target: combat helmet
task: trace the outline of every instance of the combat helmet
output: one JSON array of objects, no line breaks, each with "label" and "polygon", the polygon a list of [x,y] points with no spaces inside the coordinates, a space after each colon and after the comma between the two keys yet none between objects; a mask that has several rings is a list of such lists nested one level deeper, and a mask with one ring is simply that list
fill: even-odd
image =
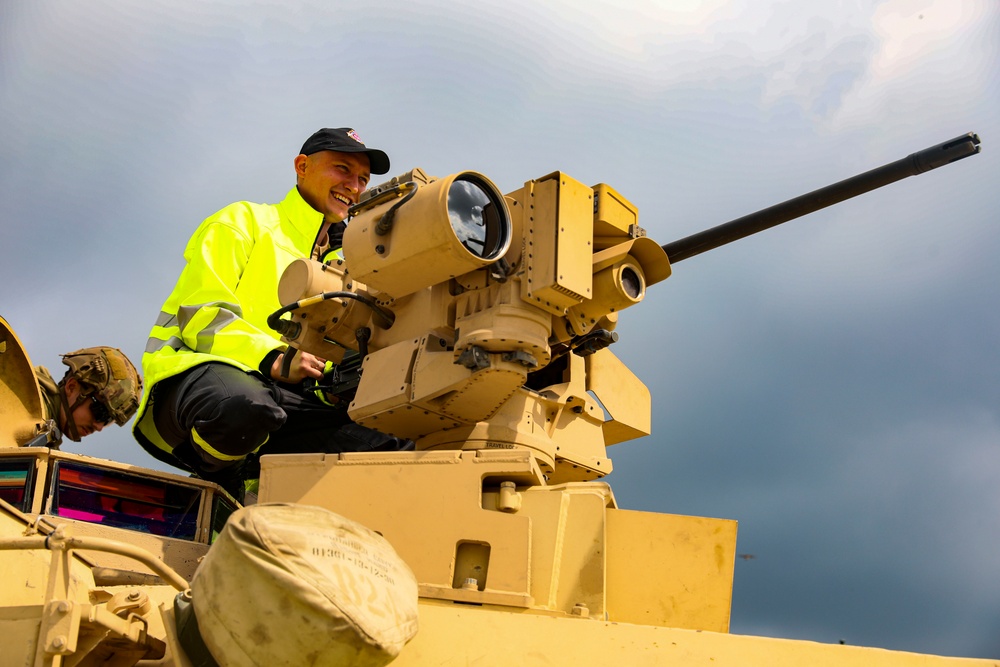
[{"label": "combat helmet", "polygon": [[117,348],[98,346],[82,349],[62,355],[62,362],[69,367],[65,377],[74,377],[81,384],[82,390],[81,398],[93,396],[107,408],[110,417],[121,427],[137,412],[142,390],[142,380],[131,361]]}]

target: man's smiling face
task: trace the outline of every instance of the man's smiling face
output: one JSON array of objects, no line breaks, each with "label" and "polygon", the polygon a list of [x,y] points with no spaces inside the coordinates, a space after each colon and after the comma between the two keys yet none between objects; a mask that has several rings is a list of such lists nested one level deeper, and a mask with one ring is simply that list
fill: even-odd
[{"label": "man's smiling face", "polygon": [[297,178],[298,190],[305,201],[316,210],[323,213],[326,221],[340,221],[346,218],[350,206],[358,202],[358,197],[365,189],[370,179],[370,165],[368,156],[363,153],[348,153],[329,151],[320,151],[311,155],[298,155],[294,162]]}]

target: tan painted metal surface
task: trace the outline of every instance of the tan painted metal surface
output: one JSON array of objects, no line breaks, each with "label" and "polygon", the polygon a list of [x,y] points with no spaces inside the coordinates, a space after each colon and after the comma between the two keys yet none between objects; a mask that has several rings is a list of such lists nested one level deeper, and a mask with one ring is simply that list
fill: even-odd
[{"label": "tan painted metal surface", "polygon": [[[417,574],[422,596],[477,604],[492,604],[568,616],[582,613],[610,620],[724,632],[728,630],[737,527],[734,521],[618,510],[609,486],[600,482],[545,485],[529,451],[509,451],[384,453],[263,457],[260,501],[317,505],[353,519],[383,534]],[[371,489],[392,489],[391,493],[372,494]]]},{"label": "tan painted metal surface", "polygon": [[[347,412],[359,424],[415,441],[419,450],[524,448],[532,451],[549,484],[593,480],[612,472],[605,445],[649,433],[649,390],[607,350],[620,311],[642,301],[647,287],[671,275],[666,253],[637,226],[637,208],[605,184],[590,187],[559,171],[540,177],[504,197],[494,196],[493,216],[483,213],[480,226],[484,239],[513,237],[496,262],[477,252],[476,244],[459,242],[460,216],[451,208],[450,187],[473,172],[461,173],[377,195],[351,222],[344,237],[344,261],[325,266],[302,259],[288,268],[278,289],[293,321],[284,336],[290,344],[328,359],[341,359],[345,346],[360,351],[361,344],[351,339],[360,328],[369,331],[360,381]],[[569,351],[574,345],[585,345],[580,356]],[[369,304],[365,322],[358,302]],[[341,295],[319,299],[318,293]]]},{"label": "tan painted metal surface", "polygon": [[[217,495],[223,493],[215,484],[176,474],[39,447],[24,448],[0,448],[0,463],[14,459],[21,460],[31,457],[34,467],[32,488],[33,494],[26,507],[26,516],[32,519],[42,516],[49,525],[56,526],[64,524],[72,524],[76,535],[126,541],[151,553],[187,578],[193,575],[200,559],[207,552],[211,537],[213,504]],[[193,540],[153,534],[94,522],[59,516],[52,511],[53,498],[50,493],[49,473],[55,463],[60,461],[87,465],[97,470],[136,475],[140,479],[158,480],[187,489],[198,496],[197,505],[192,508],[198,528]],[[82,548],[78,554],[96,568],[103,568],[102,579],[129,578],[126,572],[140,575],[156,575],[153,571],[132,559],[108,551],[92,552]],[[133,580],[142,581],[145,577],[139,576]]]},{"label": "tan painted metal surface", "polygon": [[36,428],[43,418],[44,412],[41,393],[30,359],[25,348],[7,322],[0,316],[0,447],[26,444],[36,433]]},{"label": "tan painted metal surface", "polygon": [[[0,505],[0,546],[5,582],[0,610],[0,636],[4,645],[0,655],[0,667],[31,665],[42,667],[77,664],[135,665],[140,658],[164,658],[166,646],[160,638],[166,634],[157,606],[172,598],[178,588],[186,588],[186,581],[158,562],[156,557],[129,543],[73,536],[71,526],[61,526],[51,533],[37,534],[28,526],[27,518],[4,503]],[[175,586],[154,586],[121,588],[97,587],[89,564],[75,555],[74,548],[85,545],[92,549],[111,550],[141,558]],[[169,657],[162,665],[177,664]]]},{"label": "tan painted metal surface", "polygon": [[469,610],[460,605],[425,602],[420,605],[421,631],[394,663],[393,667],[425,667],[429,665],[456,665],[482,667],[592,665],[624,665],[634,667],[1000,667],[1000,661],[942,657],[872,648],[746,636],[609,622],[594,619],[542,616],[489,607]]}]

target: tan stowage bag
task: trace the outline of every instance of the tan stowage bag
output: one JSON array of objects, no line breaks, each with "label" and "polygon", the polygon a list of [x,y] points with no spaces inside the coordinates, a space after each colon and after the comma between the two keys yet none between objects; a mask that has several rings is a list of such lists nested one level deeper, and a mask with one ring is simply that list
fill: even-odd
[{"label": "tan stowage bag", "polygon": [[313,665],[317,667],[337,665],[378,666],[388,664],[417,632],[417,586],[413,573],[383,537],[359,524],[319,507],[277,503],[250,506],[234,513],[192,579],[193,605],[202,637],[217,662],[224,667],[257,665],[262,667]]}]

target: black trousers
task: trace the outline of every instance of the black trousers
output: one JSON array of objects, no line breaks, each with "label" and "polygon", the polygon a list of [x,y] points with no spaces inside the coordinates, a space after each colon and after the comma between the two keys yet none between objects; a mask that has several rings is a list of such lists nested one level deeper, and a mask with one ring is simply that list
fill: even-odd
[{"label": "black trousers", "polygon": [[157,383],[152,399],[153,416],[157,430],[173,448],[173,454],[185,468],[210,481],[215,481],[228,487],[233,480],[259,477],[258,457],[267,454],[316,452],[337,453],[352,451],[393,451],[414,449],[411,441],[383,434],[352,422],[344,409],[328,406],[313,396],[302,392],[301,386],[275,383],[256,373],[248,373],[224,363],[209,362]]}]

